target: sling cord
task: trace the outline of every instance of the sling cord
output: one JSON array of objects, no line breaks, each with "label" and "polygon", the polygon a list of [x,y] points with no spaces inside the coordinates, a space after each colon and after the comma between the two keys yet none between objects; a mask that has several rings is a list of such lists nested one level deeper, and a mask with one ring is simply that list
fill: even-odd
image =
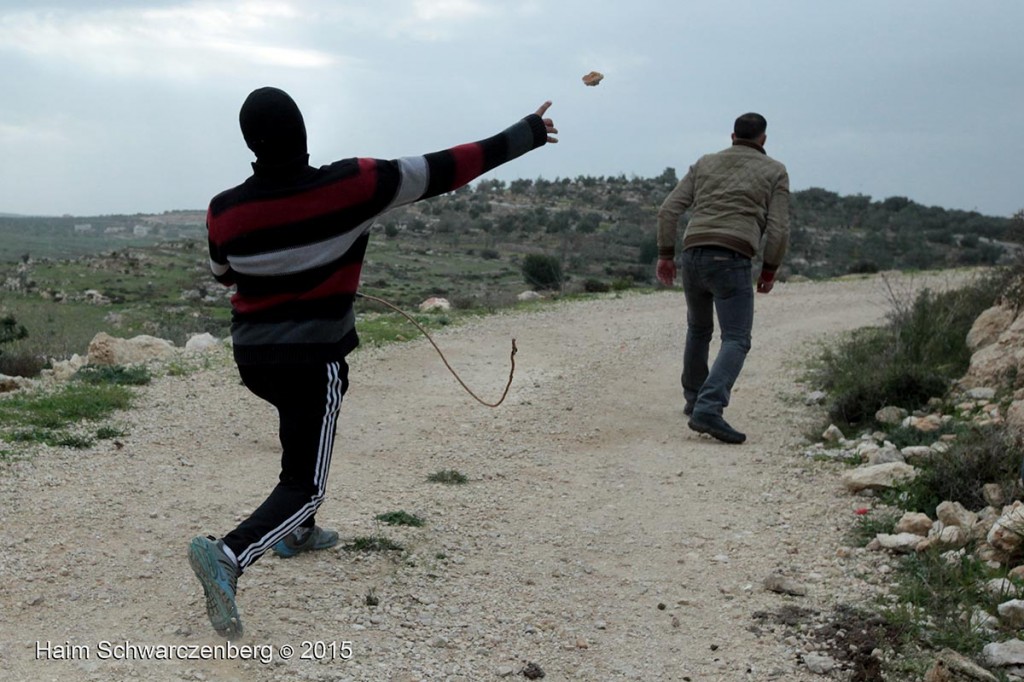
[{"label": "sling cord", "polygon": [[463,388],[475,399],[480,403],[488,407],[495,408],[502,404],[507,396],[512,382],[515,369],[515,357],[517,350],[515,339],[512,339],[512,347],[510,357],[510,371],[507,383],[500,399],[494,403],[486,402],[474,393],[459,376],[449,363],[444,354],[423,326],[407,313],[396,306],[385,300],[374,296],[357,292],[356,296],[379,303],[401,314],[420,330],[438,353],[447,368]]}]

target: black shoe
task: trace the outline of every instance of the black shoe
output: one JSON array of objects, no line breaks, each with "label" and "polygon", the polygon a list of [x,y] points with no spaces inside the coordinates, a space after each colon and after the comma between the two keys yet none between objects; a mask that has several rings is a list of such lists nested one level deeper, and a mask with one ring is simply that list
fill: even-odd
[{"label": "black shoe", "polygon": [[726,443],[735,444],[743,443],[746,439],[746,435],[734,429],[720,416],[701,414],[699,413],[691,416],[688,422],[689,428],[699,433],[706,433],[717,439]]},{"label": "black shoe", "polygon": [[693,414],[694,408],[694,403],[687,401],[684,405],[683,411],[684,415],[689,417]]}]

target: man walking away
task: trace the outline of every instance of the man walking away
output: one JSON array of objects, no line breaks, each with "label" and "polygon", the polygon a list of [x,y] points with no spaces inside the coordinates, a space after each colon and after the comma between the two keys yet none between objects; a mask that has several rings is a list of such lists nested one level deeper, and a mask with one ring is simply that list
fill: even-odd
[{"label": "man walking away", "polygon": [[[731,391],[750,349],[753,318],[752,261],[764,239],[761,271],[757,281],[757,292],[767,294],[773,289],[775,276],[788,248],[789,180],[785,165],[765,155],[767,121],[760,114],[748,113],[736,119],[730,148],[700,158],[667,197],[658,211],[658,259],[656,273],[660,282],[671,287],[676,277],[675,250],[678,221],[689,208],[690,218],[683,236],[682,280],[687,306],[687,329],[681,379],[689,428],[727,443],[744,443],[746,436],[729,425],[722,416],[729,403]],[[712,367],[708,367],[709,348],[717,312],[722,345]]]}]

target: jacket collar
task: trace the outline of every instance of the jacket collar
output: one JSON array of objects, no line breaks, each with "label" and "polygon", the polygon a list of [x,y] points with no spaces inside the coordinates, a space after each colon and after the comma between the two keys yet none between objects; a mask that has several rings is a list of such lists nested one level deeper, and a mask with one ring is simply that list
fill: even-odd
[{"label": "jacket collar", "polygon": [[275,180],[290,179],[303,175],[310,167],[308,163],[309,156],[306,154],[283,163],[274,164],[257,161],[252,163],[253,172],[256,177]]},{"label": "jacket collar", "polygon": [[741,146],[753,148],[761,153],[766,155],[765,149],[760,145],[753,141],[744,139],[734,139],[733,142],[733,146]]}]

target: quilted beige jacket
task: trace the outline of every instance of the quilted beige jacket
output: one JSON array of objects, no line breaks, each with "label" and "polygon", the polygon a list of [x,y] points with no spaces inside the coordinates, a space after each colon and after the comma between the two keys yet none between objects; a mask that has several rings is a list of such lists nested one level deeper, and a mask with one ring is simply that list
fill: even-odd
[{"label": "quilted beige jacket", "polygon": [[736,140],[730,148],[700,158],[666,198],[658,212],[658,243],[659,257],[674,258],[678,223],[682,214],[689,208],[691,213],[683,238],[683,249],[699,246],[719,246],[731,249],[752,258],[758,253],[762,237],[766,237],[762,257],[764,270],[773,272],[780,266],[787,250],[789,235],[789,177],[784,165],[768,156],[760,145],[746,140]]}]

